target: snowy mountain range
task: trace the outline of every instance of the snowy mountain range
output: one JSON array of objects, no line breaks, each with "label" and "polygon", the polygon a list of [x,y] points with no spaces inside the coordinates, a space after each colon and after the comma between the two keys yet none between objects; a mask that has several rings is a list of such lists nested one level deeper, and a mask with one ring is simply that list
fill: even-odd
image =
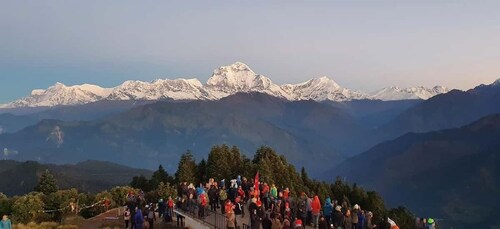
[{"label": "snowy mountain range", "polygon": [[372,98],[386,101],[389,100],[399,100],[418,99],[422,99],[426,100],[438,94],[446,93],[450,90],[441,86],[436,86],[432,88],[428,88],[421,86],[417,87],[405,88],[400,88],[396,86],[392,86],[390,87],[384,88],[376,92],[371,95]]},{"label": "snowy mountain range", "polygon": [[345,101],[365,99],[394,100],[417,99],[427,99],[435,95],[448,92],[447,88],[439,86],[432,88],[419,87],[409,88],[388,87],[371,94],[361,92],[341,87],[333,80],[327,77],[314,78],[303,83],[278,85],[272,82],[268,77],[255,73],[245,63],[237,62],[231,65],[220,67],[213,71],[212,75],[204,85],[198,79],[159,79],[151,82],[135,81],[126,81],[115,88],[104,88],[94,85],[87,84],[71,86],[67,86],[61,83],[57,83],[45,90],[41,89],[33,90],[31,94],[18,100],[0,106],[0,108],[41,107],[64,105],[79,105],[104,100],[159,100],[163,99],[182,100],[217,100],[239,92],[258,92],[293,101],[298,100],[308,100],[323,101],[327,100],[340,102]]}]

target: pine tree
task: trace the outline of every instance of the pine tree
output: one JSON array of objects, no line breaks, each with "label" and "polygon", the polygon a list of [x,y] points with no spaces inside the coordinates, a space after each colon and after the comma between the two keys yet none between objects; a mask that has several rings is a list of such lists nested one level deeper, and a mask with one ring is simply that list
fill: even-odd
[{"label": "pine tree", "polygon": [[190,151],[188,150],[187,152],[181,155],[181,158],[179,162],[177,171],[175,174],[175,178],[177,183],[183,182],[194,183],[196,180],[195,176],[196,170],[197,165],[196,164],[194,157]]},{"label": "pine tree", "polygon": [[138,176],[134,176],[130,185],[134,188],[140,189],[146,192],[148,192],[152,190],[153,189],[150,184],[150,183],[147,178],[146,178],[142,175]]},{"label": "pine tree", "polygon": [[160,183],[160,182],[173,184],[174,181],[172,177],[165,171],[162,165],[159,165],[159,166],[158,170],[154,172],[150,181],[150,187],[153,189],[157,187]]},{"label": "pine tree", "polygon": [[38,184],[35,186],[34,191],[41,192],[47,195],[55,192],[59,189],[58,188],[57,182],[53,175],[52,175],[48,169],[46,169],[41,175],[39,179],[38,180]]},{"label": "pine tree", "polygon": [[196,175],[197,181],[195,182],[200,183],[205,182],[208,180],[207,171],[207,164],[205,159],[202,159],[198,165],[197,164]]}]

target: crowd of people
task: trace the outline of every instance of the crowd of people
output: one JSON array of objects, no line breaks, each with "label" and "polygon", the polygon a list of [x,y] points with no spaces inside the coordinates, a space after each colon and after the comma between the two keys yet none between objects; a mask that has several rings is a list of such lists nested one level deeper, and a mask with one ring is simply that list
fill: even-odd
[{"label": "crowd of people", "polygon": [[[251,229],[278,229],[303,228],[307,225],[322,229],[332,228],[353,229],[371,229],[377,227],[372,221],[373,213],[362,209],[357,203],[351,207],[346,201],[341,202],[327,197],[323,205],[317,195],[308,195],[303,192],[297,198],[293,198],[288,187],[278,187],[274,184],[259,181],[257,176],[255,180],[249,180],[239,176],[228,183],[224,180],[217,182],[213,179],[196,187],[185,182],[179,185],[178,189],[179,203],[182,205],[176,206],[194,214],[197,208],[197,216],[201,218],[206,216],[205,209],[216,211],[220,210],[226,217],[227,228],[236,228],[244,224],[250,224]],[[392,229],[398,229],[397,225],[393,221]],[[250,220],[244,218],[246,210]]]},{"label": "crowd of people", "polygon": [[[173,222],[175,207],[201,219],[206,218],[208,209],[213,212],[218,212],[225,217],[227,229],[243,228],[243,224],[249,225],[250,229],[296,229],[308,226],[321,229],[373,229],[378,227],[373,221],[374,214],[364,209],[358,204],[351,205],[346,201],[340,202],[333,198],[327,197],[322,204],[318,195],[303,193],[293,196],[288,187],[278,187],[274,184],[270,184],[258,180],[258,175],[254,180],[239,176],[231,181],[222,180],[218,182],[211,178],[207,183],[196,186],[191,183],[183,182],[178,186],[175,200],[170,196],[166,202],[162,198],[156,203],[146,203],[143,192],[136,194],[132,192],[128,195],[128,205],[124,215],[127,228],[141,229],[145,228],[152,229],[156,218],[154,211],[158,212],[159,218],[166,222]],[[433,219],[416,219],[416,229],[435,229],[435,223]],[[387,223],[391,225],[390,229],[399,229],[395,222],[388,218]],[[182,225],[183,216],[177,215],[177,224]],[[246,213],[249,217],[245,218]]]},{"label": "crowd of people", "polygon": [[135,193],[134,191],[130,191],[127,195],[127,205],[123,214],[126,229],[154,229],[154,223],[159,219],[165,222],[173,222],[173,210],[175,205],[173,200],[170,196],[166,202],[162,199],[158,199],[158,203],[147,203],[147,202],[144,196],[144,192]]}]

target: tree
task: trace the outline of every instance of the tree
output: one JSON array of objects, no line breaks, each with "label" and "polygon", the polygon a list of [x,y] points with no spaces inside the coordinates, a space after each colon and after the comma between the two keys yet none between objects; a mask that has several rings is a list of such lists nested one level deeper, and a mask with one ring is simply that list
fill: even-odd
[{"label": "tree", "polygon": [[13,221],[23,223],[27,223],[31,221],[40,221],[48,217],[43,212],[43,208],[44,204],[42,200],[42,194],[34,192],[36,193],[32,193],[19,197],[13,204],[12,209]]},{"label": "tree", "polygon": [[58,188],[57,182],[53,175],[52,175],[48,169],[46,169],[42,174],[38,180],[38,184],[35,186],[34,191],[41,192],[47,195],[55,192],[59,189]]},{"label": "tree", "polygon": [[2,216],[7,214],[7,215],[11,214],[12,208],[12,203],[7,196],[0,192],[0,215]]},{"label": "tree", "polygon": [[397,223],[400,228],[411,228],[415,223],[415,218],[409,210],[404,207],[400,206],[399,207],[392,209],[388,211],[388,217],[389,217]]},{"label": "tree", "polygon": [[181,155],[181,158],[179,162],[177,171],[175,174],[175,178],[177,182],[177,183],[184,182],[193,183],[197,180],[195,179],[196,167],[196,163],[194,157],[190,151],[188,150],[187,152]]},{"label": "tree", "polygon": [[296,195],[300,192],[305,191],[305,187],[299,174],[295,169],[295,167],[287,162],[285,157],[282,155],[278,155],[271,147],[264,147],[259,148],[254,156],[253,163],[255,167],[259,172],[262,181],[271,184],[275,183],[277,187],[287,187],[291,190],[291,195]]},{"label": "tree", "polygon": [[164,169],[162,165],[159,165],[159,166],[158,170],[154,172],[151,178],[150,183],[150,189],[155,189],[161,182],[168,183],[173,183],[174,181],[173,177],[170,176]]},{"label": "tree", "polygon": [[205,182],[208,180],[207,169],[207,164],[205,159],[202,159],[198,164],[197,166],[196,175],[195,175],[197,179],[196,182],[199,183]]},{"label": "tree", "polygon": [[[75,189],[71,189],[67,190],[59,190],[55,192],[48,195],[42,195],[42,199],[44,203],[44,210],[52,210],[46,214],[50,217],[51,221],[55,221],[57,222],[62,220],[63,214],[71,211],[69,207],[71,202],[76,203],[78,196],[78,191]],[[51,211],[57,209],[65,209],[61,211]]]},{"label": "tree", "polygon": [[175,186],[174,186],[169,183],[165,183],[161,182],[156,189],[157,194],[158,198],[161,198],[166,199],[169,197],[175,198],[177,193]]},{"label": "tree", "polygon": [[127,194],[131,191],[137,193],[140,191],[128,186],[117,186],[113,188],[108,192],[111,194],[113,200],[118,206],[122,206],[126,205],[127,201]]},{"label": "tree", "polygon": [[134,188],[136,188],[144,191],[147,192],[152,190],[149,180],[142,175],[138,176],[134,176],[131,183],[129,184]]},{"label": "tree", "polygon": [[311,181],[304,167],[302,167],[301,170],[301,179],[305,186],[309,186],[311,183]]}]

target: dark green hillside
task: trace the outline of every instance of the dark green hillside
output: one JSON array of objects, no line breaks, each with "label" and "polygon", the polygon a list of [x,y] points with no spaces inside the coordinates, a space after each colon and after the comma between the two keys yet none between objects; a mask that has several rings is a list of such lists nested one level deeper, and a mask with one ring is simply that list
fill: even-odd
[{"label": "dark green hillside", "polygon": [[60,188],[74,188],[86,192],[98,192],[104,190],[109,189],[118,185],[124,185],[128,184],[133,176],[142,175],[149,176],[153,173],[148,170],[136,169],[108,162],[92,161],[88,161],[76,164],[57,165],[53,164],[41,164],[33,161],[21,162],[6,160],[0,161],[0,183],[5,185],[0,185],[0,192],[9,195],[16,195],[31,192],[35,186],[41,173],[47,169],[51,171],[57,180]]},{"label": "dark green hillside", "polygon": [[333,175],[339,175],[359,184],[379,191],[389,204],[402,204],[409,207],[412,211],[423,216],[432,215],[465,225],[473,226],[482,225],[491,225],[493,219],[497,219],[497,208],[500,204],[500,199],[496,198],[500,193],[500,127],[500,115],[492,115],[481,119],[469,125],[460,128],[417,134],[407,134],[394,140],[379,144],[368,151],[346,161],[336,168],[325,174],[324,178],[328,179]]}]

